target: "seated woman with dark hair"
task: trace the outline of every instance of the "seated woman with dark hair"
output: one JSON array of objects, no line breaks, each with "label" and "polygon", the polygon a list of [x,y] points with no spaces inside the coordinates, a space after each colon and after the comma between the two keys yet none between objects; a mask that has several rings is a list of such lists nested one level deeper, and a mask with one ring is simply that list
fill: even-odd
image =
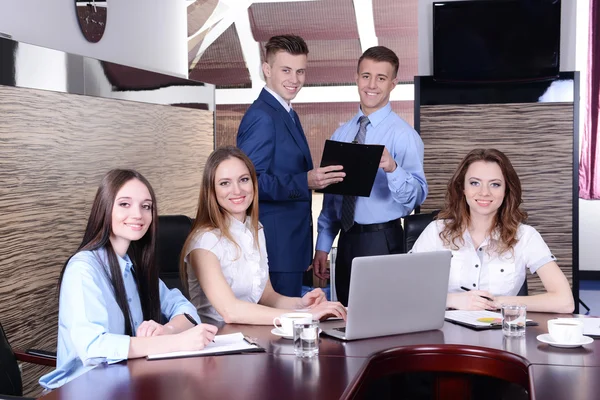
[{"label": "seated woman with dark hair", "polygon": [[195,308],[177,289],[169,290],[158,277],[158,267],[155,261],[155,242],[157,227],[157,207],[155,195],[149,183],[141,174],[131,170],[112,170],[105,175],[95,197],[82,242],[75,254],[68,259],[60,274],[59,283],[59,319],[57,365],[56,370],[42,377],[39,384],[48,389],[57,388],[103,362],[110,364],[128,359],[166,352],[199,350],[212,340],[217,330],[215,326],[204,324],[195,326],[185,317],[184,312],[199,322]]},{"label": "seated woman with dark hair", "polygon": [[315,289],[301,298],[282,296],[274,290],[269,280],[267,255],[264,230],[258,219],[258,184],[256,172],[250,159],[238,148],[227,146],[215,150],[209,157],[205,166],[195,222],[182,253],[181,274],[184,285],[188,286],[191,300],[202,317],[217,322],[270,325],[277,316],[298,309],[307,309],[317,320],[330,316],[345,318],[347,312],[340,302],[328,302],[322,289]]},{"label": "seated woman with dark hair", "polygon": [[[553,255],[539,233],[531,226],[524,224],[527,214],[520,209],[522,192],[520,179],[506,155],[495,149],[474,149],[463,159],[447,186],[445,205],[435,220],[425,229],[416,242],[411,252],[433,251],[450,249],[452,254],[447,307],[466,310],[497,309],[501,303],[524,303],[529,311],[571,313],[574,308],[574,301],[568,281],[558,266]],[[546,290],[544,294],[516,297],[526,278],[526,269],[538,274]],[[466,292],[463,287],[471,290]]]}]

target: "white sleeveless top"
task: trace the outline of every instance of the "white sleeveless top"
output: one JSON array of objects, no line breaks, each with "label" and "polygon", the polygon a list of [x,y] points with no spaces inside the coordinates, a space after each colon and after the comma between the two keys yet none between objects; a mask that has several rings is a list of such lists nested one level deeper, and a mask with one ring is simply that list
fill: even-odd
[{"label": "white sleeveless top", "polygon": [[188,283],[190,299],[198,311],[201,318],[208,318],[218,322],[224,321],[222,317],[210,303],[201,287],[189,261],[189,254],[196,249],[204,249],[214,253],[221,265],[223,274],[237,299],[258,304],[264,290],[268,279],[268,262],[264,230],[261,225],[258,234],[259,244],[258,249],[255,245],[251,227],[251,221],[248,217],[244,223],[234,218],[230,218],[230,232],[239,247],[226,238],[221,236],[220,230],[216,229],[200,232],[196,236],[185,250],[185,260],[188,277]]}]

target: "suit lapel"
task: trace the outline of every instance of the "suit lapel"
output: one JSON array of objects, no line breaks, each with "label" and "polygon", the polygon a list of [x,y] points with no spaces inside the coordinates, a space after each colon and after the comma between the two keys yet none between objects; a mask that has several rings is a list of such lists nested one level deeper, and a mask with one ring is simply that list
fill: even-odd
[{"label": "suit lapel", "polygon": [[264,89],[260,92],[259,98],[268,104],[276,110],[285,124],[292,137],[302,152],[309,166],[309,170],[313,168],[313,165],[309,147],[306,138],[299,120],[299,118],[296,118],[295,124],[290,115],[280,103],[277,99]]}]

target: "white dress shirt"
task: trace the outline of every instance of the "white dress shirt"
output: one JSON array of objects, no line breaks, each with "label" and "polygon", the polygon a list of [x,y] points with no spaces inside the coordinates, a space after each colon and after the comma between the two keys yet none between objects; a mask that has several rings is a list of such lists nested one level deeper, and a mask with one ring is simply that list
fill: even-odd
[{"label": "white dress shirt", "polygon": [[[56,369],[40,378],[39,382],[46,390],[59,387],[78,376],[103,363],[111,364],[128,359],[130,339],[124,332],[124,316],[116,301],[111,281],[106,248],[91,251],[80,251],[69,260],[62,279],[59,302],[59,318],[57,356],[57,364]],[[117,256],[121,271],[132,320],[132,327],[134,334],[143,320],[143,313],[135,279],[132,273],[134,267],[127,254],[124,258]],[[193,305],[184,297],[178,289],[168,289],[163,282],[159,279],[159,292],[162,315],[169,320],[179,314],[188,313],[198,321],[200,320]]]},{"label": "white dress shirt", "polygon": [[204,249],[213,253],[219,260],[223,274],[237,299],[253,303],[258,303],[264,291],[268,278],[268,260],[267,256],[264,229],[260,228],[258,234],[259,246],[255,246],[250,217],[243,223],[234,218],[230,218],[230,233],[236,243],[233,243],[221,235],[219,230],[201,232],[191,241],[189,246],[185,251],[185,260],[188,276],[188,283],[191,302],[195,305],[201,317],[211,319],[216,322],[222,322],[223,318],[211,304],[201,287],[189,261],[189,254],[195,249]]},{"label": "white dress shirt", "polygon": [[467,230],[463,234],[464,245],[456,251],[444,245],[439,235],[443,228],[443,220],[436,220],[429,224],[416,241],[410,253],[445,250],[450,249],[452,254],[448,292],[462,292],[461,286],[474,290],[482,290],[490,292],[493,296],[513,296],[517,295],[526,278],[526,269],[529,268],[530,272],[534,273],[542,266],[556,259],[536,229],[528,225],[520,224],[517,233],[517,242],[512,251],[500,255],[490,250],[490,245],[497,237],[486,237],[479,247],[475,249],[471,236]]}]

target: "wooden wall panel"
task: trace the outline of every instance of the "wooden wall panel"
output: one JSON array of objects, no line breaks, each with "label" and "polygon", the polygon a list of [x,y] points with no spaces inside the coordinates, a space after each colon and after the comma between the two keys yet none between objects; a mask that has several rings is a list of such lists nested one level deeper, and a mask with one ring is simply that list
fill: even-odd
[{"label": "wooden wall panel", "polygon": [[[425,146],[425,172],[429,187],[429,194],[421,209],[425,212],[443,207],[446,184],[461,160],[473,148],[496,148],[507,154],[521,179],[523,190],[523,209],[529,213],[528,223],[538,230],[558,260],[558,264],[572,283],[573,259],[572,249],[573,187],[573,103],[529,103],[524,104],[466,105],[446,105],[424,106],[420,108],[421,135]],[[539,292],[543,287],[538,277],[527,274],[530,293]]]},{"label": "wooden wall panel", "polygon": [[[94,195],[101,178],[110,168],[135,168],[148,179],[156,192],[159,214],[185,214],[194,217],[203,166],[213,147],[214,139],[213,112],[28,89],[0,86],[0,301],[2,305],[1,321],[14,348],[34,347],[52,350],[56,349],[58,299],[56,291],[57,278],[62,265],[80,242]],[[39,393],[38,377],[48,369],[26,366],[24,387],[30,395]]]}]

